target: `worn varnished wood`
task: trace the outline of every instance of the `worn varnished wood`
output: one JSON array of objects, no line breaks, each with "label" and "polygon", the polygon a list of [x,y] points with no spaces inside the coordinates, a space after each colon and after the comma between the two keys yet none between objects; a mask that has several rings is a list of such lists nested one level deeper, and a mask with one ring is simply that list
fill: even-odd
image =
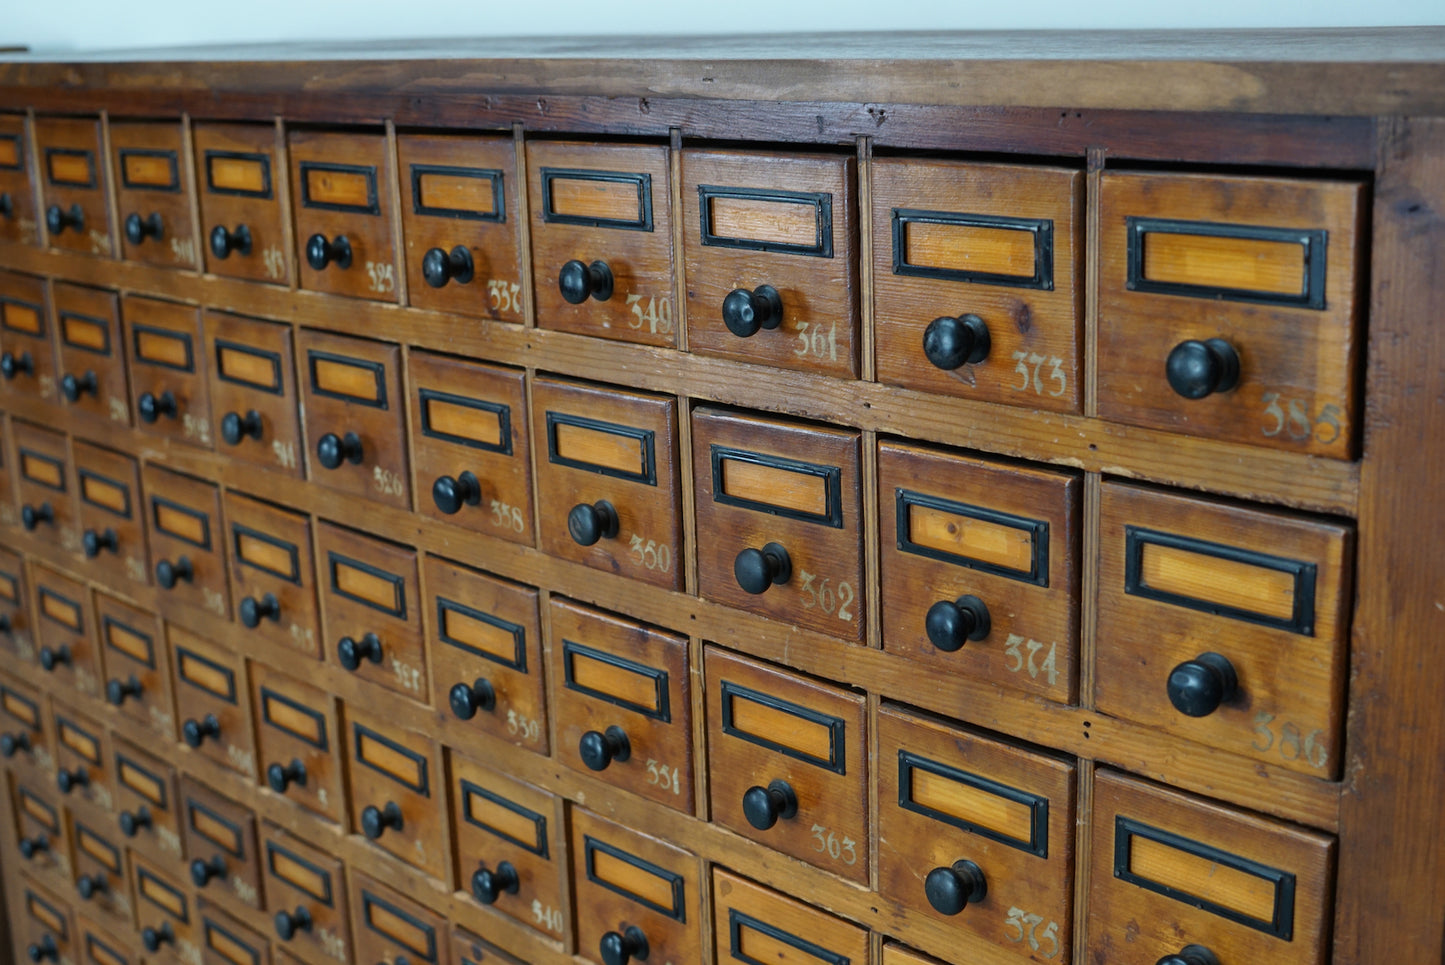
[{"label": "worn varnished wood", "polygon": [[[195,236],[193,222],[193,197],[181,123],[173,122],[119,122],[109,125],[110,166],[116,183],[116,202],[119,219],[116,226],[121,256],[130,259],[179,268],[196,268],[200,263],[199,240]],[[139,243],[133,243],[126,234],[126,224],[131,215],[138,215],[148,229],[154,217],[159,215],[160,235],[145,233]]]},{"label": "worn varnished wood", "polygon": [[26,244],[36,244],[39,240],[39,220],[35,197],[36,180],[32,175],[31,137],[27,118],[22,114],[0,115],[0,193],[9,197],[11,210],[9,214],[0,219],[0,238]]},{"label": "worn varnished wood", "polygon": [[171,673],[169,656],[160,622],[153,613],[123,603],[98,591],[94,596],[96,613],[98,643],[103,655],[106,679],[102,686],[109,688],[112,680],[122,688],[120,709],[151,728],[159,737],[167,741],[175,740]]},{"label": "worn varnished wood", "polygon": [[[246,807],[230,800],[215,790],[184,776],[179,783],[179,801],[182,832],[187,853],[191,856],[190,884],[199,897],[230,907],[236,903],[259,910],[265,908],[255,814]],[[212,875],[201,885],[195,876],[197,860],[207,867]]]},{"label": "worn varnished wood", "polygon": [[[293,648],[300,655],[319,658],[323,652],[317,592],[317,572],[314,560],[309,518],[229,490],[223,496],[231,593],[239,612],[248,598],[255,603],[259,619],[255,627],[244,627],[254,634]],[[271,616],[265,610],[268,595],[274,598],[276,606]]]},{"label": "worn varnished wood", "polygon": [[[346,763],[352,832],[369,846],[389,853],[446,883],[451,876],[450,837],[443,804],[447,795],[439,745],[430,736],[403,729],[365,709],[364,702],[344,706],[338,743]],[[383,810],[393,803],[401,810],[402,826],[385,826],[380,837],[369,841],[363,835],[363,814],[368,806]]]},{"label": "worn varnished wood", "polygon": [[[190,442],[210,449],[214,441],[207,383],[208,360],[205,355],[200,323],[200,313],[196,307],[153,299],[124,296],[121,300],[120,312],[123,325],[124,356],[129,377],[130,403],[138,429]],[[174,411],[167,412],[159,405],[153,421],[147,422],[142,413],[141,397],[148,394],[155,400],[163,402],[168,391],[174,400]]]},{"label": "worn varnished wood", "polygon": [[[130,425],[132,420],[117,297],[113,292],[57,282],[52,285],[53,330],[55,335],[58,399],[62,411],[104,424]],[[73,402],[66,392],[67,377],[77,380],[77,397]]]},{"label": "worn varnished wood", "polygon": [[[261,124],[223,124],[203,122],[193,126],[198,199],[203,235],[199,240],[206,269],[214,274],[285,284],[293,277],[293,263],[283,223],[289,221],[289,212],[282,202],[282,183],[287,173],[278,157],[274,127]],[[243,225],[251,236],[251,252],[232,251],[223,258],[216,255],[210,245],[210,234],[219,227],[235,233]]]}]

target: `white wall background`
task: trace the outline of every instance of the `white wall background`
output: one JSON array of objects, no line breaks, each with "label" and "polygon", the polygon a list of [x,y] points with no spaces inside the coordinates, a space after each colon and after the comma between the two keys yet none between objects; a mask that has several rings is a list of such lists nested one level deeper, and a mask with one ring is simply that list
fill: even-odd
[{"label": "white wall background", "polygon": [[1325,27],[1445,24],[1445,0],[1196,0],[1186,3],[1152,0],[769,0],[329,0],[67,0],[0,0],[0,46],[25,45],[37,52],[290,40],[335,40],[485,36],[694,33],[927,30],[947,29]]}]

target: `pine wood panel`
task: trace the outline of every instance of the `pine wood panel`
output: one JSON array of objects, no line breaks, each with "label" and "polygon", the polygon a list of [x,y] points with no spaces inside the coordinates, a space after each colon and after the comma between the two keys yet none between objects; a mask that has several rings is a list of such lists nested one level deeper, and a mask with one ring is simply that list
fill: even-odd
[{"label": "pine wood panel", "polygon": [[117,226],[121,257],[177,268],[196,268],[200,263],[199,241],[193,233],[194,197],[188,172],[182,125],[175,122],[118,122],[108,125],[110,162],[115,179],[116,204],[120,220]]}]

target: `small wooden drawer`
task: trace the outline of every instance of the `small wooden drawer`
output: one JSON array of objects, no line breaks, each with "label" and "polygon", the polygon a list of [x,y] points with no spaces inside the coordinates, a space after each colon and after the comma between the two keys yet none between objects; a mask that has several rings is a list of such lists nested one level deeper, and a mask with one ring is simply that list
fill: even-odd
[{"label": "small wooden drawer", "polygon": [[182,739],[187,746],[252,779],[256,777],[255,754],[243,661],[240,657],[174,625],[168,625],[176,679],[174,691]]},{"label": "small wooden drawer", "polygon": [[321,657],[319,615],[315,584],[315,570],[309,517],[228,490],[223,497],[228,531],[230,589],[240,623],[253,634],[317,659]]},{"label": "small wooden drawer", "polygon": [[454,751],[451,755],[452,805],[458,881],[477,901],[538,930],[555,940],[564,939],[567,903],[561,885],[567,873],[564,848],[565,834],[558,832],[559,801],[554,795],[509,778]]},{"label": "small wooden drawer", "polygon": [[183,885],[180,879],[138,854],[132,853],[130,861],[137,927],[149,962],[173,965],[193,965],[201,960],[198,938],[195,898]]},{"label": "small wooden drawer", "polygon": [[411,426],[412,456],[418,511],[434,518],[448,520],[473,531],[526,545],[535,544],[535,525],[532,502],[528,425],[523,372],[414,351],[407,360],[412,396]]},{"label": "small wooden drawer", "polygon": [[224,620],[230,613],[229,592],[225,562],[224,531],[221,520],[219,490],[216,485],[163,469],[151,462],[145,466],[142,474],[146,495],[149,544],[155,581],[164,592],[164,602],[176,601],[200,608]]},{"label": "small wooden drawer", "polygon": [[275,792],[339,824],[345,810],[342,770],[337,742],[340,734],[334,698],[325,692],[254,661],[250,666],[261,768],[266,784]]},{"label": "small wooden drawer", "polygon": [[1124,965],[1156,962],[1194,944],[1209,949],[1220,962],[1256,962],[1262,965],[1312,965],[1329,961],[1334,840],[1328,836],[1236,811],[1102,770],[1096,774],[1093,808],[1089,914],[1089,958]]},{"label": "small wooden drawer", "polygon": [[268,909],[273,912],[273,930],[279,945],[311,961],[350,962],[350,923],[347,911],[347,897],[341,861],[335,856],[308,844],[272,825],[264,825],[261,847]]},{"label": "small wooden drawer", "polygon": [[210,403],[217,450],[226,457],[245,461],[300,478],[303,474],[303,458],[291,333],[289,326],[206,310],[204,321],[206,352],[209,367]]},{"label": "small wooden drawer", "polygon": [[476,935],[453,923],[451,928],[452,940],[452,955],[456,965],[527,965],[524,961],[499,948],[492,943]]},{"label": "small wooden drawer", "polygon": [[329,487],[406,508],[411,506],[400,375],[400,349],[394,345],[305,330],[298,334],[298,350],[301,356],[303,410],[306,434],[310,447],[310,479]]},{"label": "small wooden drawer", "polygon": [[49,880],[57,883],[70,880],[72,875],[69,833],[64,811],[59,804],[53,784],[37,775],[34,779],[12,772],[15,845],[27,871],[48,876]]},{"label": "small wooden drawer", "polygon": [[742,413],[698,407],[693,414],[697,531],[713,537],[698,542],[699,591],[706,598],[853,641],[863,641],[866,622],[861,536],[860,443],[857,431],[790,423]]},{"label": "small wooden drawer", "polygon": [[19,518],[24,529],[57,543],[65,550],[73,552],[79,548],[79,532],[76,522],[76,509],[71,490],[70,456],[65,435],[18,420],[10,420],[14,456],[11,460]]},{"label": "small wooden drawer", "polygon": [[357,962],[379,962],[383,965],[407,965],[414,962],[423,965],[448,965],[449,943],[447,920],[395,890],[359,872],[349,873]]},{"label": "small wooden drawer", "polygon": [[129,456],[76,439],[72,441],[78,511],[75,528],[79,534],[79,548],[95,570],[106,575],[108,583],[111,574],[124,574],[126,579],[144,585],[149,584],[151,577],[145,533],[145,516],[140,488],[140,476],[136,460]]},{"label": "small wooden drawer", "polygon": [[224,912],[206,903],[199,903],[199,938],[203,965],[270,965],[271,958],[268,943],[261,934],[241,923]]},{"label": "small wooden drawer", "polygon": [[0,676],[0,757],[5,763],[5,767],[15,773],[27,777],[37,777],[54,767],[53,748],[50,743],[50,728],[47,722],[48,704],[43,702],[41,694],[7,675]]},{"label": "small wooden drawer", "polygon": [[1279,178],[1122,172],[1103,175],[1100,196],[1099,336],[1100,416],[1121,422],[1346,459],[1355,456],[1359,413],[1362,294],[1370,207],[1365,185],[1357,182],[1295,181]]},{"label": "small wooden drawer", "polygon": [[78,712],[56,699],[52,704],[56,774],[56,786],[67,798],[88,801],[107,811],[114,809],[113,781],[109,766],[111,753],[108,746],[108,734],[99,722]]},{"label": "small wooden drawer", "polygon": [[15,947],[25,949],[26,958],[33,962],[52,962],[58,965],[68,965],[75,962],[76,936],[72,911],[69,905],[54,893],[28,876],[22,875],[14,883],[18,892],[12,899],[20,914],[15,924]]},{"label": "small wooden drawer", "polygon": [[255,817],[251,811],[189,777],[182,777],[180,783],[181,819],[186,851],[191,857],[188,867],[192,886],[209,900],[238,903],[245,907],[260,911],[264,906]]},{"label": "small wooden drawer", "polygon": [[613,145],[536,141],[527,146],[533,270],[538,324],[543,327],[619,340],[665,346],[676,345],[673,298],[674,265],[669,148],[662,145]]},{"label": "small wooden drawer", "polygon": [[168,651],[162,634],[160,622],[154,614],[122,602],[98,590],[95,594],[97,634],[106,673],[104,692],[106,701],[143,725],[149,727],[168,744],[176,740],[171,676]]},{"label": "small wooden drawer", "polygon": [[292,274],[292,261],[286,240],[280,186],[282,175],[277,162],[277,128],[268,124],[225,124],[197,123],[193,127],[205,265],[208,273],[288,285]]},{"label": "small wooden drawer", "polygon": [[56,398],[55,354],[50,332],[47,286],[41,278],[0,270],[0,389],[6,393],[48,400]]},{"label": "small wooden drawer", "polygon": [[55,315],[59,396],[70,413],[81,413],[95,420],[130,426],[131,419],[117,296],[110,291],[57,282],[52,285],[52,304]]},{"label": "small wooden drawer", "polygon": [[299,285],[310,290],[394,302],[398,299],[391,149],[386,136],[378,133],[349,133],[292,129],[288,133],[296,243],[299,249]]},{"label": "small wooden drawer", "polygon": [[209,403],[199,309],[193,306],[124,294],[120,302],[125,331],[125,353],[130,376],[130,391],[138,428],[150,434],[207,449],[213,448],[212,419]]},{"label": "small wooden drawer", "polygon": [[36,662],[36,648],[23,559],[20,555],[7,549],[0,548],[0,654],[6,654],[28,663]]},{"label": "small wooden drawer", "polygon": [[1324,778],[1339,776],[1353,562],[1353,525],[1216,502],[1106,482],[1101,499],[1098,647],[1096,657],[1096,705],[1099,710],[1266,763]]},{"label": "small wooden drawer", "polygon": [[1041,695],[1062,703],[1073,701],[1077,676],[1079,617],[1082,480],[1073,473],[1012,465],[895,442],[881,442],[878,458],[883,647],[938,672],[961,674]]},{"label": "small wooden drawer", "polygon": [[71,825],[74,856],[75,895],[79,905],[104,916],[112,926],[133,928],[133,913],[122,841],[111,827],[102,828],[90,824],[90,820],[73,811]]},{"label": "small wooden drawer", "polygon": [[12,529],[20,525],[19,515],[12,501],[14,492],[11,468],[11,459],[10,418],[4,412],[0,412],[0,527]]},{"label": "small wooden drawer", "polygon": [[170,764],[150,755],[121,737],[114,737],[115,799],[118,828],[128,848],[144,854],[157,862],[179,862],[184,854],[176,803],[175,774]]},{"label": "small wooden drawer", "polygon": [[525,318],[516,206],[517,195],[516,147],[510,135],[438,136],[403,134],[397,138],[402,196],[401,219],[406,246],[408,299],[413,306],[521,323]]},{"label": "small wooden drawer", "polygon": [[511,742],[546,755],[550,747],[543,672],[537,591],[430,555],[424,561],[424,579],[430,598],[429,649],[434,706],[450,708],[452,714],[489,736]]},{"label": "small wooden drawer", "polygon": [[880,891],[915,914],[948,923],[949,945],[931,950],[943,954],[985,957],[1003,951],[1019,957],[1068,963],[1071,949],[1075,769],[1071,763],[1035,753],[902,709],[885,706],[878,713],[879,859]]},{"label": "small wooden drawer", "polygon": [[709,645],[705,650],[709,740],[708,757],[713,821],[818,867],[860,883],[868,882],[868,740],[865,696],[783,671]]},{"label": "small wooden drawer", "polygon": [[546,453],[538,452],[538,500],[547,510],[540,517],[541,548],[550,554],[671,589],[682,589],[683,548],[677,465],[677,403],[674,397],[627,392],[594,385],[538,378],[533,385],[532,438],[540,445],[545,439]]},{"label": "small wooden drawer", "polygon": [[1050,410],[1077,412],[1081,407],[1083,365],[1080,338],[1084,286],[1082,282],[1085,217],[1085,175],[1083,170],[880,157],[874,161],[872,187],[874,295],[878,381],[926,391]]},{"label": "small wooden drawer", "polygon": [[451,862],[447,839],[444,778],[438,746],[429,738],[400,728],[347,706],[347,718],[349,794],[352,828],[377,846],[445,882],[448,878]]},{"label": "small wooden drawer", "polygon": [[92,920],[83,910],[76,913],[75,918],[79,946],[76,950],[76,961],[81,965],[140,965],[141,961],[137,950],[138,940],[134,934],[134,929],[100,924]]},{"label": "small wooden drawer", "polygon": [[20,114],[0,114],[0,240],[13,243],[36,245],[40,243],[39,223],[31,179],[30,131],[26,118]]},{"label": "small wooden drawer", "polygon": [[699,859],[680,848],[610,822],[588,812],[575,808],[571,813],[572,876],[576,915],[576,934],[579,953],[591,962],[643,960],[660,963],[703,962],[702,884]]},{"label": "small wooden drawer", "polygon": [[686,150],[683,154],[684,251],[688,301],[688,343],[691,351],[738,360],[845,377],[858,375],[860,350],[855,159],[841,156]]},{"label": "small wooden drawer", "polygon": [[67,686],[75,692],[99,698],[103,676],[101,656],[96,644],[89,590],[80,582],[61,575],[39,564],[31,566],[31,581],[35,588],[36,638],[40,666],[56,684],[50,693],[61,694]]},{"label": "small wooden drawer", "polygon": [[98,119],[40,117],[33,123],[39,158],[42,206],[49,246],[111,257],[113,250],[104,155],[101,146],[101,133]]},{"label": "small wooden drawer", "polygon": [[430,694],[419,608],[418,577],[416,551],[324,522],[318,524],[318,543],[321,556],[321,605],[330,660],[359,678],[425,702]]},{"label": "small wooden drawer", "polygon": [[118,231],[123,258],[169,267],[198,268],[199,264],[193,221],[193,202],[181,125],[174,122],[110,121],[109,140],[119,216]]},{"label": "small wooden drawer", "polygon": [[870,960],[867,930],[715,866],[712,870],[715,962],[765,962],[793,963],[816,962],[867,965]]},{"label": "small wooden drawer", "polygon": [[[926,956],[905,946],[891,942],[883,945],[882,965],[945,965],[941,960]],[[1047,943],[1043,943],[1043,947],[1047,947]]]}]

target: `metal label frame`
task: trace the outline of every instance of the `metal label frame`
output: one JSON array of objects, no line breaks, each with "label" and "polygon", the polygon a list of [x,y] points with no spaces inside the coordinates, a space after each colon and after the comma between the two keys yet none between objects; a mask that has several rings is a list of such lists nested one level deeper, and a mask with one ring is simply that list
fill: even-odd
[{"label": "metal label frame", "polygon": [[[546,829],[547,821],[545,816],[493,792],[470,780],[460,779],[459,784],[463,797],[463,819],[468,823],[513,844],[545,860],[550,860]],[[483,798],[502,808],[533,822],[536,832],[534,841],[526,841],[515,837],[474,816],[471,805],[473,795]]]},{"label": "metal label frame", "polygon": [[[846,720],[790,702],[766,693],[724,680],[720,684],[721,702],[721,728],[723,733],[841,775],[846,775]],[[827,759],[816,757],[749,731],[742,730],[734,725],[732,703],[737,698],[751,701],[781,712],[826,727],[829,732],[829,755]]]},{"label": "metal label frame", "polygon": [[[899,806],[903,809],[979,835],[1041,858],[1048,858],[1048,826],[1049,802],[1047,798],[1017,789],[974,773],[967,772],[901,749],[898,755]],[[915,770],[921,770],[997,797],[1027,806],[1030,810],[1030,836],[1028,840],[1021,839],[957,816],[937,811],[915,801],[912,796],[912,775]]]},{"label": "metal label frame", "polygon": [[[118,151],[121,186],[127,190],[150,191],[177,194],[182,191],[177,151],[157,149],[121,148]],[[170,184],[166,186],[132,183],[126,173],[125,160],[130,156],[159,158],[168,162],[170,170]]]},{"label": "metal label frame", "polygon": [[[760,189],[698,184],[701,244],[707,247],[719,247],[780,254],[787,254],[830,259],[834,257],[833,222],[833,196],[831,192],[805,192],[776,189]],[[710,202],[716,198],[733,198],[772,203],[813,206],[815,222],[815,241],[812,245],[786,242],[774,242],[718,235],[714,231]]]},{"label": "metal label frame", "polygon": [[[207,149],[205,152],[206,190],[215,194],[271,200],[273,196],[273,185],[271,171],[271,156],[264,152],[244,152]],[[261,165],[263,183],[263,187],[260,191],[232,188],[223,188],[215,185],[212,172],[212,160],[217,158],[257,162]]]},{"label": "metal label frame", "polygon": [[[601,841],[589,834],[584,834],[584,864],[587,880],[644,907],[649,908],[680,923],[686,924],[685,880],[682,875],[668,870],[621,849]],[[612,882],[599,878],[595,871],[595,856],[598,851],[671,884],[673,903],[671,908],[653,902]]]},{"label": "metal label frame", "polygon": [[[841,485],[842,467],[813,463],[715,444],[711,444],[710,449],[712,472],[712,498],[714,502],[840,529],[844,526]],[[780,507],[766,502],[729,494],[724,491],[722,463],[729,460],[751,463],[786,472],[822,478],[826,487],[825,512],[820,514]]]},{"label": "metal label frame", "polygon": [[[670,675],[667,671],[563,638],[563,665],[565,686],[570,690],[606,702],[665,724],[672,723],[670,699]],[[574,674],[574,659],[578,656],[608,665],[652,681],[656,695],[655,708],[641,704],[577,683]]]},{"label": "metal label frame", "polygon": [[[506,219],[503,170],[429,164],[412,164],[409,168],[414,214],[428,216],[498,223],[505,223]],[[428,174],[450,177],[492,181],[493,211],[484,213],[468,209],[448,208],[422,204],[421,178]]]},{"label": "metal label frame", "polygon": [[[1052,219],[1014,217],[902,208],[893,208],[892,217],[893,271],[894,275],[923,277],[949,281],[1050,291],[1054,290],[1054,223]],[[906,230],[908,225],[918,223],[1025,232],[1034,236],[1034,274],[1030,276],[911,264],[906,261]]]},{"label": "metal label frame", "polygon": [[[642,172],[623,172],[599,170],[541,167],[540,172],[542,199],[541,211],[543,223],[651,232],[654,228],[651,173]],[[553,200],[553,183],[557,180],[597,181],[636,184],[638,198],[638,215],[636,219],[611,218],[560,214],[555,211]]]},{"label": "metal label frame", "polygon": [[[647,429],[557,412],[549,409],[545,412],[549,463],[657,487],[656,451],[655,430]],[[642,447],[642,466],[636,473],[565,457],[559,454],[557,444],[557,428],[560,424],[621,437],[639,440]]]},{"label": "metal label frame", "polygon": [[[1045,588],[1049,587],[1049,522],[1011,514],[989,508],[904,489],[896,488],[896,544],[899,551]],[[1028,533],[1031,541],[1031,564],[1028,570],[1015,569],[986,561],[917,544],[909,536],[909,508],[919,506]]]},{"label": "metal label frame", "polygon": [[[418,390],[418,396],[423,436],[467,447],[498,453],[509,456],[513,455],[513,444],[511,422],[511,408],[510,404],[493,402],[436,390],[423,388]],[[500,429],[500,440],[495,444],[440,431],[432,427],[429,403],[437,401],[469,409],[491,413],[498,417]]]},{"label": "metal label frame", "polygon": [[[1325,310],[1325,291],[1328,233],[1326,229],[1296,229],[1249,225],[1139,217],[1126,217],[1127,290],[1217,300],[1288,306],[1318,310]],[[1303,291],[1298,295],[1188,283],[1152,281],[1144,276],[1145,238],[1150,233],[1187,235],[1265,241],[1298,245],[1303,248],[1304,264]]]},{"label": "metal label frame", "polygon": [[[376,216],[380,215],[377,171],[374,165],[353,165],[313,161],[300,161],[298,169],[303,208]],[[310,195],[309,175],[313,172],[331,172],[350,175],[360,175],[366,178],[368,199],[366,205],[346,204],[313,200]]]},{"label": "metal label frame", "polygon": [[[526,641],[526,631],[524,626],[437,595],[437,636],[439,640],[462,651],[518,671],[527,674]],[[447,612],[456,612],[510,633],[515,640],[515,656],[511,661],[450,636],[446,631],[446,616]]]}]

